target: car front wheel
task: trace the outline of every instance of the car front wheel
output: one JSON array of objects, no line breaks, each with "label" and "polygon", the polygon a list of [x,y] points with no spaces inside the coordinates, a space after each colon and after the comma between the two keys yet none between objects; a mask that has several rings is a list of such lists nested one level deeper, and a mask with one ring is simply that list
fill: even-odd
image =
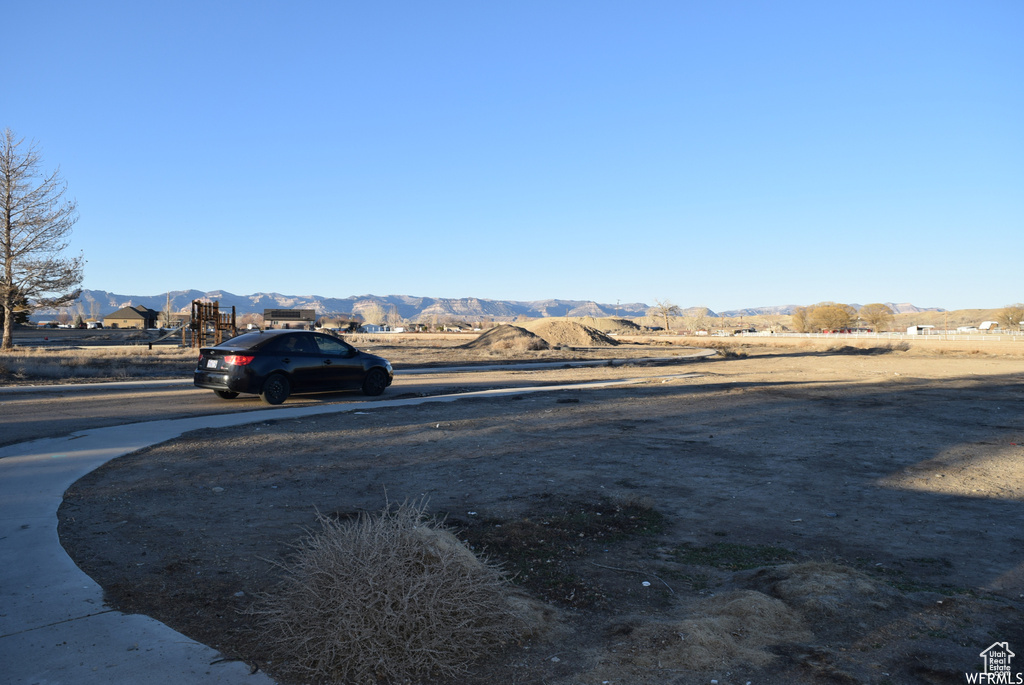
[{"label": "car front wheel", "polygon": [[362,392],[369,396],[376,396],[382,394],[387,386],[387,377],[384,371],[378,368],[373,368],[367,374],[364,379],[362,386]]},{"label": "car front wheel", "polygon": [[289,397],[291,388],[289,380],[282,374],[275,373],[268,378],[264,383],[260,393],[260,398],[266,403],[272,405],[278,405],[283,403]]}]

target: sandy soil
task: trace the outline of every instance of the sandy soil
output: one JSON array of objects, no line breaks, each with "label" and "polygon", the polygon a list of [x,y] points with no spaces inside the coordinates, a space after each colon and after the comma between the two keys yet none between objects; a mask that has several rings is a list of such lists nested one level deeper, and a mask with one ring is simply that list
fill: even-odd
[{"label": "sandy soil", "polygon": [[[981,668],[980,652],[997,640],[1024,647],[1024,466],[1024,359],[1020,354],[733,346],[722,357],[684,367],[702,376],[621,388],[393,408],[255,425],[184,438],[116,460],[71,487],[59,514],[62,542],[78,564],[104,587],[114,608],[147,613],[233,657],[275,674],[278,668],[255,641],[252,619],[239,612],[272,587],[294,544],[315,523],[316,511],[343,516],[421,497],[471,545],[505,562],[521,587],[557,610],[557,625],[543,636],[483,657],[469,683],[833,683],[963,683],[963,673]],[[582,382],[595,372],[582,369],[562,372]]]}]

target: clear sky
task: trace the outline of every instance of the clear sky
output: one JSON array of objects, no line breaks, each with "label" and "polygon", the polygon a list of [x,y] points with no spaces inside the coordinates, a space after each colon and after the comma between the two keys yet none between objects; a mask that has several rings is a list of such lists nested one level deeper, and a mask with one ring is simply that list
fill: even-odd
[{"label": "clear sky", "polygon": [[84,287],[142,296],[187,288],[340,297],[363,294],[530,300],[552,298],[651,303],[656,299],[719,310],[766,305],[890,301],[948,308],[997,307],[1024,299],[1024,3],[1019,0],[669,1],[364,2],[260,1],[90,2],[9,2],[3,12],[4,77],[0,83],[0,126],[39,144],[47,170],[59,166],[81,211],[72,246],[88,259]]}]

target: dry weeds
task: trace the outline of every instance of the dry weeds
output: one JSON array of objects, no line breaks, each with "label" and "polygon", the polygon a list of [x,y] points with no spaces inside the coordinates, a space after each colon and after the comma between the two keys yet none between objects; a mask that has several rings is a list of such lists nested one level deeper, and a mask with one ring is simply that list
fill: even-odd
[{"label": "dry weeds", "polygon": [[167,347],[157,347],[151,350],[141,346],[122,346],[109,348],[71,349],[19,348],[9,351],[0,352],[0,382],[13,382],[30,380],[115,379],[176,375],[190,371],[196,358],[196,352],[190,348]]}]

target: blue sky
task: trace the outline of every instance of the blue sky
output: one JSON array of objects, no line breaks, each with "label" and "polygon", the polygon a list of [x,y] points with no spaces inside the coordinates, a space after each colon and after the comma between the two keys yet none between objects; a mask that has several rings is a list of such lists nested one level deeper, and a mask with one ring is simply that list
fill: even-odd
[{"label": "blue sky", "polygon": [[1024,3],[1017,0],[927,1],[482,2],[38,2],[5,7],[5,78],[0,94],[0,125],[39,143],[47,169],[59,166],[81,210],[72,245],[88,259],[84,287],[144,296],[188,288],[343,297],[362,293],[528,300],[555,298],[650,303],[657,299],[721,310],[761,305],[891,301],[949,308],[998,307],[1024,299]]}]

